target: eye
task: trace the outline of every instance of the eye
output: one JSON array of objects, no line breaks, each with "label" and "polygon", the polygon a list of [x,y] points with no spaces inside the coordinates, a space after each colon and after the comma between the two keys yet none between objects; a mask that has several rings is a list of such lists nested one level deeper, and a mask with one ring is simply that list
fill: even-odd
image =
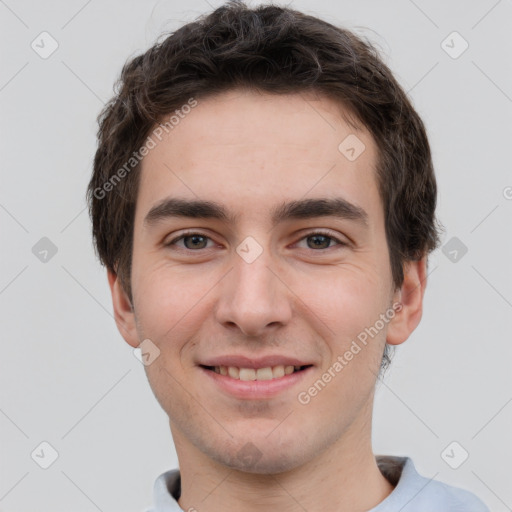
[{"label": "eye", "polygon": [[[211,244],[208,248],[208,241],[213,242],[210,237],[198,232],[188,232],[180,235],[169,242],[164,244],[166,247],[175,246],[180,250],[196,251],[198,250],[212,248]],[[349,245],[328,232],[317,231],[308,234],[300,239],[300,243],[305,240],[307,247],[301,247],[304,248],[316,250],[329,249],[335,245],[344,246]],[[182,241],[182,245],[178,243]]]},{"label": "eye", "polygon": [[[200,233],[191,232],[189,233],[185,233],[165,244],[167,246],[178,245],[179,248],[189,250],[203,249],[207,248],[207,241],[212,239]],[[182,247],[176,243],[183,241]]]},{"label": "eye", "polygon": [[327,249],[331,247],[331,241],[337,242],[337,245],[344,246],[348,245],[335,237],[331,233],[325,232],[314,232],[310,233],[300,240],[307,240],[307,248],[316,250],[321,249]]}]

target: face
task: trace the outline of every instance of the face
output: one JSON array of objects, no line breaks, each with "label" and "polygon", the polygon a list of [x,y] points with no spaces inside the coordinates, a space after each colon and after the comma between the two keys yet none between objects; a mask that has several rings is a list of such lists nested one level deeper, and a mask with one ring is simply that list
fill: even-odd
[{"label": "face", "polygon": [[[375,176],[377,146],[368,131],[351,127],[340,113],[340,106],[327,98],[301,95],[280,96],[232,90],[200,102],[143,160],[135,218],[132,272],[133,310],[129,307],[116,276],[110,276],[117,323],[126,340],[135,347],[148,338],[161,352],[145,369],[154,394],[168,416],[177,447],[203,454],[217,463],[251,472],[269,473],[295,468],[342,442],[356,447],[359,433],[369,430],[373,392],[385,343],[403,342],[419,321],[418,301],[405,301],[401,311],[393,309],[394,302],[405,298],[393,287],[383,213]],[[352,144],[339,146],[349,136]]]}]

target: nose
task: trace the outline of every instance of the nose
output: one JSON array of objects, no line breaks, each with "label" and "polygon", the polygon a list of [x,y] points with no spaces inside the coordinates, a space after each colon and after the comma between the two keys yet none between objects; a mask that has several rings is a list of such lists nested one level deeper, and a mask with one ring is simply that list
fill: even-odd
[{"label": "nose", "polygon": [[235,253],[233,257],[233,268],[221,282],[217,306],[215,312],[217,321],[225,327],[238,329],[246,336],[261,336],[287,324],[292,316],[292,293],[280,277],[279,272],[273,269],[272,260],[268,251],[264,251],[254,262],[248,263]]}]

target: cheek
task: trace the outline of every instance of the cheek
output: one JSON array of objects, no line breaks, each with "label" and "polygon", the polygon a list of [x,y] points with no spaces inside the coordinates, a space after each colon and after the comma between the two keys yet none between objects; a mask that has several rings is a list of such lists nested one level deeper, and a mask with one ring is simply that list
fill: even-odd
[{"label": "cheek", "polygon": [[192,301],[192,293],[197,283],[192,282],[180,273],[178,269],[164,263],[154,264],[149,262],[139,267],[139,272],[134,271],[133,278],[135,288],[134,293],[139,316],[143,317],[149,325],[158,325],[162,322],[171,323],[184,314],[188,306],[189,297]]},{"label": "cheek", "polygon": [[382,283],[381,277],[376,270],[367,266],[339,265],[329,273],[319,274],[303,282],[297,295],[303,299],[310,311],[322,321],[329,330],[331,336],[336,339],[338,343],[344,345],[348,339],[356,337],[361,330],[375,322],[386,306],[386,288]]},{"label": "cheek", "polygon": [[218,280],[212,272],[201,272],[175,267],[167,263],[152,266],[146,266],[144,271],[134,275],[134,293],[135,307],[138,324],[145,337],[151,339],[163,352],[175,354],[180,351],[197,330],[197,326],[202,324],[201,319],[207,306],[208,293]]}]

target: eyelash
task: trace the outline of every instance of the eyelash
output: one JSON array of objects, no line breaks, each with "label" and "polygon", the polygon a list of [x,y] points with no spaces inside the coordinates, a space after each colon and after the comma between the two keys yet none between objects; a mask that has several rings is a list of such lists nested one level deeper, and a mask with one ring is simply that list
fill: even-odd
[{"label": "eyelash", "polygon": [[[340,247],[348,246],[348,243],[342,241],[333,235],[329,232],[320,230],[321,231],[313,231],[303,236],[300,240],[303,240],[316,235],[324,236],[330,239],[335,241]],[[200,232],[192,231],[183,233],[169,242],[164,244],[166,248],[173,245],[177,242],[185,238],[190,237],[195,235],[203,237],[210,240],[212,239],[210,237]],[[198,249],[196,250],[184,248],[179,248],[180,250],[190,252],[199,252],[207,249]],[[325,250],[333,248],[334,246],[323,249],[309,249],[316,252],[326,251]]]}]

